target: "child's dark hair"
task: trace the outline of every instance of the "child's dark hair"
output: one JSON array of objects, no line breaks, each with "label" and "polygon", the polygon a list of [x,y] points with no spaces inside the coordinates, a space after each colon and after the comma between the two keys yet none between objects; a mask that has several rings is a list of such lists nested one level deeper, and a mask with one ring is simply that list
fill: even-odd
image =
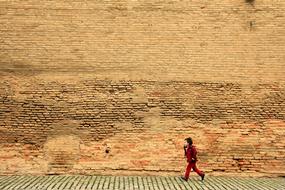
[{"label": "child's dark hair", "polygon": [[193,143],[192,139],[193,138],[189,137],[185,139],[189,145],[192,145]]}]

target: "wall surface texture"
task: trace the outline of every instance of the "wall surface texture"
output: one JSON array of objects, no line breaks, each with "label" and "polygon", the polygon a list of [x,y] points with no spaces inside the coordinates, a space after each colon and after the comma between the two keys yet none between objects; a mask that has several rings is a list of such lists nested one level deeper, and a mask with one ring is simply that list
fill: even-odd
[{"label": "wall surface texture", "polygon": [[186,166],[183,150],[184,139],[191,135],[198,150],[198,167],[211,175],[250,175],[285,176],[285,0],[257,0],[250,2],[243,0],[171,0],[158,1],[124,0],[113,1],[103,0],[25,0],[0,0],[0,175],[21,174],[92,174],[115,175],[182,175]]}]

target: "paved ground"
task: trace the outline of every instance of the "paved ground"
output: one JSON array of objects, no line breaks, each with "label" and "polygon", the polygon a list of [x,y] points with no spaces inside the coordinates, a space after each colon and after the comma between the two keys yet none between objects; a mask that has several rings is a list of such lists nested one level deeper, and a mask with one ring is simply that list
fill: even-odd
[{"label": "paved ground", "polygon": [[199,176],[192,176],[188,182],[185,182],[178,177],[152,177],[148,176],[142,177],[133,176],[129,177],[115,176],[0,176],[0,190],[31,190],[35,189],[44,190],[91,190],[187,190],[195,190],[199,189],[216,190],[220,189],[223,190],[244,190],[248,189],[253,190],[285,190],[285,178],[257,178],[213,177],[208,177],[201,183]]}]

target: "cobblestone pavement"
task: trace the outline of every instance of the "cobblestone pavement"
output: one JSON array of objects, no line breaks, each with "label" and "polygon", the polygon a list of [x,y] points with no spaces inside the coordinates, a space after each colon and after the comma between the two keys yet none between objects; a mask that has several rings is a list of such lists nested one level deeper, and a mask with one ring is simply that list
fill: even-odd
[{"label": "cobblestone pavement", "polygon": [[64,176],[0,176],[0,190],[31,190],[35,189],[44,190],[106,190],[187,190],[195,190],[199,189],[208,190],[235,190],[239,189],[243,190],[248,189],[253,190],[257,189],[262,190],[285,190],[285,178],[252,178],[230,177],[208,177],[202,182],[199,177],[194,176],[187,182],[183,181],[180,177],[165,177],[143,176],[142,177],[136,176]]}]

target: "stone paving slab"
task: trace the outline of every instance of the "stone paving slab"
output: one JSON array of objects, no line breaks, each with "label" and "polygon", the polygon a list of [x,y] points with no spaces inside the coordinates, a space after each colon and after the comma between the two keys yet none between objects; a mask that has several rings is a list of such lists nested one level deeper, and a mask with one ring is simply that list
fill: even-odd
[{"label": "stone paving slab", "polygon": [[180,177],[169,177],[147,176],[84,176],[80,175],[74,176],[62,176],[54,175],[52,176],[0,176],[0,190],[67,190],[201,190],[248,190],[285,190],[285,178],[253,178],[231,177],[208,177],[202,182],[199,177],[194,176],[187,182],[183,181]]}]

